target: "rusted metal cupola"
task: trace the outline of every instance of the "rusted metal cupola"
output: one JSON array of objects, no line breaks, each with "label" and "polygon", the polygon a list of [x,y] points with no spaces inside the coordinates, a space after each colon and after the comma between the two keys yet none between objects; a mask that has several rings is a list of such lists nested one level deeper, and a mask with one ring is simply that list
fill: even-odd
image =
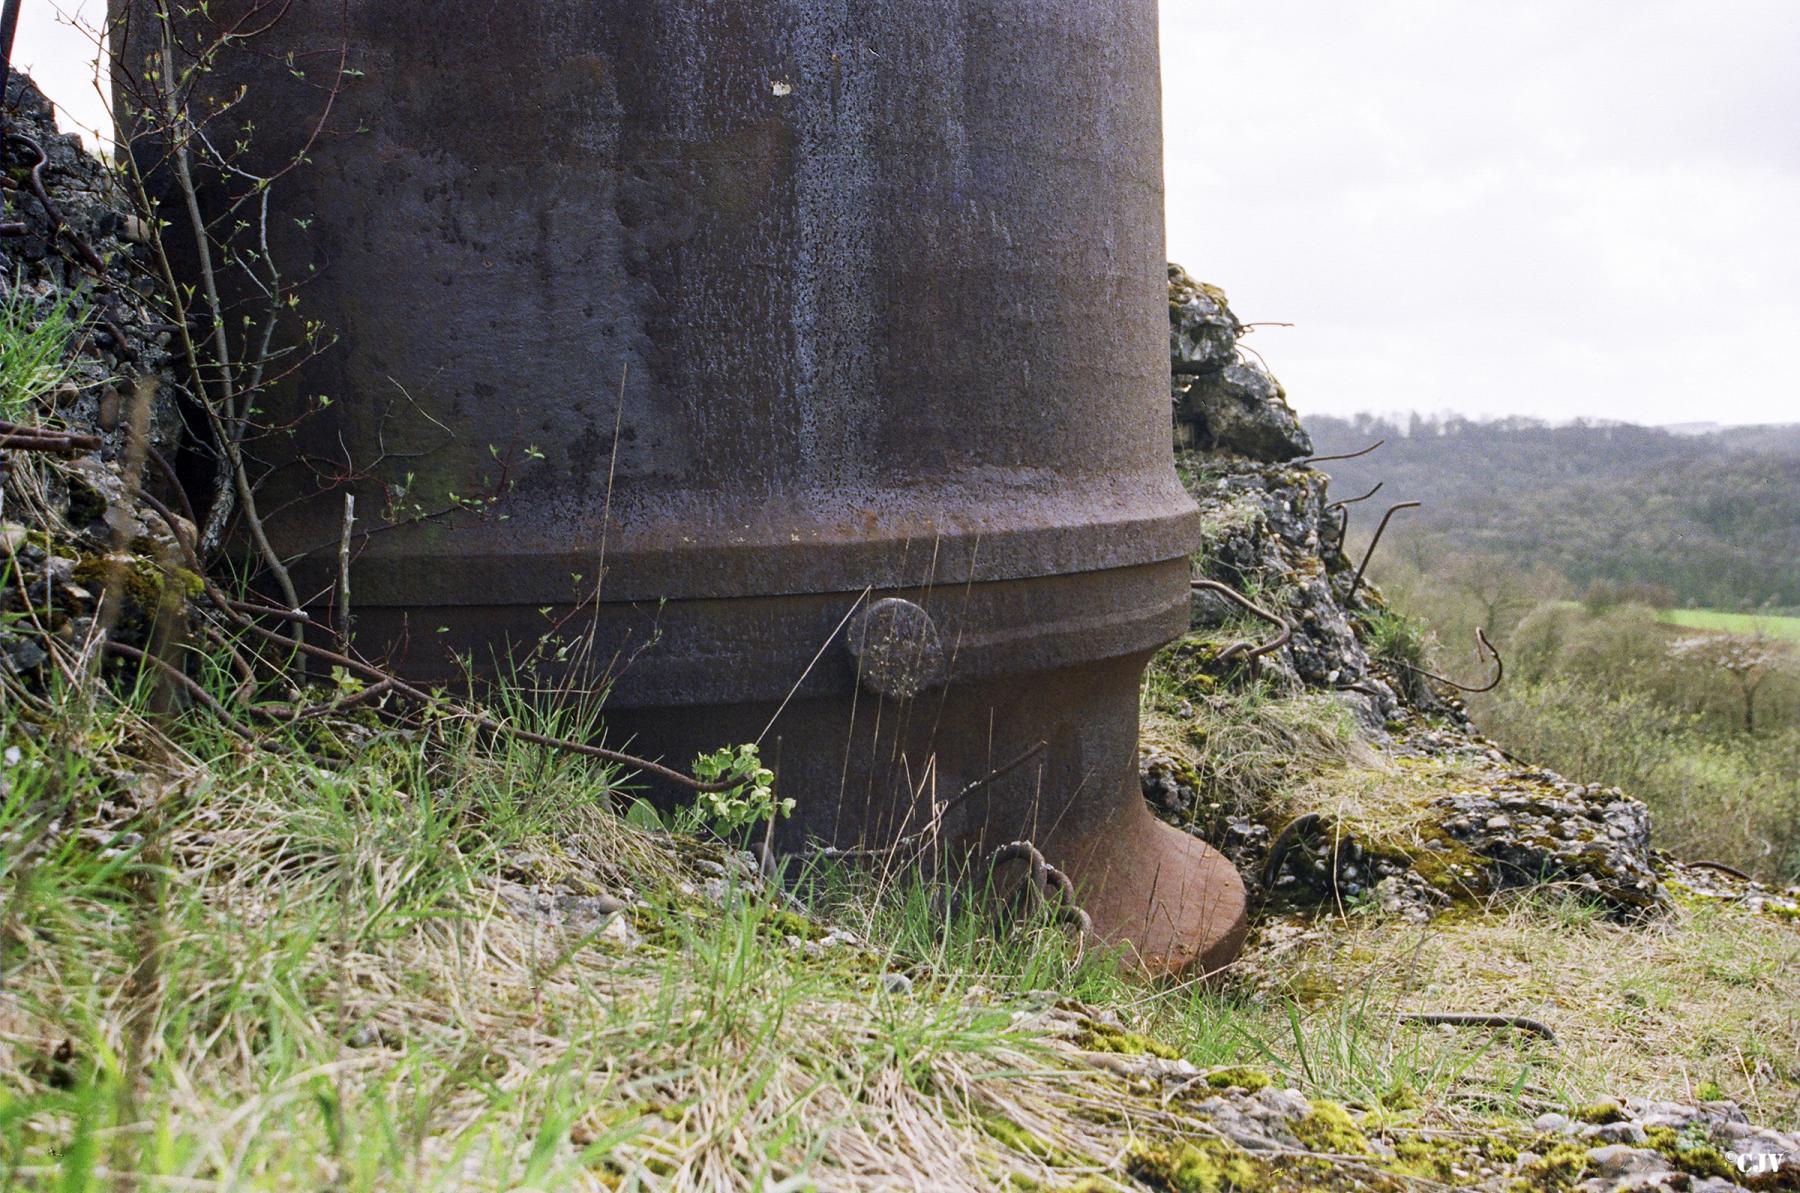
[{"label": "rusted metal cupola", "polygon": [[[273,187],[272,251],[287,271],[314,271],[301,305],[342,340],[285,384],[275,417],[298,416],[321,393],[331,404],[303,418],[268,487],[269,531],[312,592],[330,591],[343,491],[318,478],[351,472],[365,520],[353,564],[359,644],[400,643],[406,673],[452,679],[458,654],[482,661],[524,647],[585,601],[569,627],[591,634],[609,681],[609,740],[684,766],[700,751],[760,738],[799,807],[782,840],[880,843],[919,826],[938,802],[1044,741],[1044,750],[949,809],[942,831],[963,846],[1029,837],[1074,878],[1099,931],[1136,946],[1153,969],[1222,964],[1240,946],[1244,907],[1238,875],[1215,851],[1152,818],[1137,788],[1138,686],[1151,651],[1184,630],[1197,517],[1171,462],[1156,6],[1152,0],[597,0],[453,6],[409,0],[285,6],[216,0],[177,32],[186,44],[199,21],[267,25],[197,83],[217,97],[245,90],[227,119],[254,127],[243,168],[284,161],[307,134],[342,49],[352,70],[305,162]],[[142,21],[120,41],[119,71],[142,70],[154,43]],[[451,494],[496,497],[484,516],[452,508]]]}]

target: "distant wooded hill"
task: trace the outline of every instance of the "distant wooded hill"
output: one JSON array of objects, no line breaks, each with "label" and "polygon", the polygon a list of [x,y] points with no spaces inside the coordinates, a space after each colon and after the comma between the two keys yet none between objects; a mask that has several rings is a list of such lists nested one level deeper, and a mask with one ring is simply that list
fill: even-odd
[{"label": "distant wooded hill", "polygon": [[1800,608],[1800,424],[1691,433],[1630,425],[1587,423],[1553,426],[1522,418],[1486,422],[1413,416],[1403,423],[1363,415],[1350,420],[1316,415],[1305,420],[1320,455],[1350,452],[1386,438],[1383,448],[1359,459],[1324,462],[1335,498],[1355,497],[1380,481],[1387,482],[1377,497],[1355,509],[1358,530],[1366,534],[1386,504],[1413,498],[1424,502],[1423,509],[1400,515],[1412,527],[1448,538],[1466,550],[1547,563],[1580,587],[1596,581],[1667,586],[1681,604],[1722,609]]}]

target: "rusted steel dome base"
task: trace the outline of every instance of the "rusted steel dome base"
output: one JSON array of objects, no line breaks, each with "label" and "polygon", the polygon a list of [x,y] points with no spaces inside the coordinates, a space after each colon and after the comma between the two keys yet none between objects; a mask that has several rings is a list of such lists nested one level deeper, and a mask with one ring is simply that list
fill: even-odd
[{"label": "rusted steel dome base", "polygon": [[[1096,832],[1057,863],[1075,876],[1083,907],[1092,918],[1096,934],[1104,941],[1125,947],[1138,966],[1148,974],[1216,974],[1238,957],[1247,931],[1246,895],[1241,878],[1227,858],[1203,842],[1155,818],[1139,794],[1136,807],[1121,807],[1117,822]],[[1130,779],[1131,795],[1138,795],[1135,769]]]},{"label": "rusted steel dome base", "polygon": [[[1200,515],[1175,475],[1170,443],[1156,0],[620,0],[447,7],[422,0],[271,6],[245,0],[176,7],[170,48],[155,5],[115,0],[114,66],[126,124],[147,79],[179,76],[224,143],[243,142],[228,171],[196,170],[199,205],[227,260],[277,263],[333,347],[312,355],[295,319],[277,337],[282,383],[253,398],[266,535],[316,608],[334,588],[346,490],[356,496],[352,575],[358,646],[419,680],[460,678],[452,650],[489,675],[552,630],[592,644],[591,665],[561,677],[582,692],[604,688],[611,739],[680,766],[724,744],[759,740],[798,808],[780,843],[888,844],[1040,740],[1043,754],[946,808],[939,839],[952,852],[1029,838],[1073,877],[1101,933],[1162,970],[1217,964],[1241,937],[1242,886],[1213,853],[1151,820],[1135,783],[1138,685],[1151,650],[1183,632]],[[230,326],[268,303],[242,269],[219,275]],[[126,141],[157,189],[171,185],[155,119]],[[239,223],[257,193],[269,201],[269,227]]]},{"label": "rusted steel dome base", "polygon": [[[777,850],[806,859],[809,843],[878,847],[928,825],[934,801],[945,809],[938,835],[939,856],[976,863],[1005,841],[1031,840],[1071,878],[1100,942],[1121,947],[1147,973],[1215,972],[1238,955],[1246,929],[1245,889],[1233,865],[1205,843],[1154,818],[1140,792],[1136,764],[1136,721],[1120,717],[1109,689],[1128,686],[1134,698],[1141,657],[1046,674],[1012,676],[954,691],[946,702],[863,700],[852,722],[845,702],[791,703],[769,727],[774,708],[764,705],[607,714],[612,741],[657,744],[669,764],[682,765],[723,741],[752,740],[764,729],[763,758],[777,767],[780,791],[800,801],[796,816],[778,827]],[[958,801],[954,798],[971,783],[1014,760],[1041,740],[1042,752]],[[992,750],[983,745],[970,755],[962,725],[992,727]],[[655,794],[666,805],[690,797],[670,789]],[[920,791],[895,790],[906,775]]]},{"label": "rusted steel dome base", "polygon": [[[1147,971],[1215,970],[1235,956],[1244,934],[1245,892],[1234,867],[1205,844],[1153,818],[1137,778],[1138,692],[1153,647],[1180,631],[1187,617],[1186,560],[1149,565],[1057,577],[798,598],[604,604],[598,621],[570,621],[569,636],[592,634],[594,658],[613,664],[605,713],[609,744],[641,751],[680,769],[724,743],[758,741],[783,794],[797,798],[795,815],[778,826],[777,851],[805,856],[814,844],[879,848],[931,825],[938,858],[976,862],[1005,841],[1031,840],[1071,878],[1102,942],[1125,947]],[[403,667],[423,679],[453,679],[453,656],[523,645],[570,612],[487,606],[375,607],[358,614],[364,642],[401,641],[403,624],[413,627]],[[857,612],[885,605],[911,609],[915,617],[892,623],[909,635],[928,631],[941,658],[936,682],[909,695],[881,694],[895,676],[868,674],[871,652],[851,649]],[[680,788],[651,791],[667,807],[692,797]],[[917,637],[891,644],[918,658],[929,654]],[[594,675],[572,675],[576,687],[595,688]]]}]

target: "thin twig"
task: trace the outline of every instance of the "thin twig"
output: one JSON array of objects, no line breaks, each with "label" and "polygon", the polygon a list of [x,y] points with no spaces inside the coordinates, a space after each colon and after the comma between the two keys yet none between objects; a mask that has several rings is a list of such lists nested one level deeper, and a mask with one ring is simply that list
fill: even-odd
[{"label": "thin twig", "polygon": [[974,793],[1010,773],[1039,755],[1047,748],[1047,742],[1040,740],[1016,757],[967,784],[936,810],[930,824],[883,847],[822,847],[817,850],[818,857],[837,860],[866,857],[881,857],[894,855],[925,840],[945,815]]},{"label": "thin twig", "polygon": [[[638,756],[573,740],[539,733],[499,721],[476,709],[447,702],[453,713],[489,731],[524,741],[612,762],[638,770],[697,792],[727,791],[742,785],[745,779],[737,776],[712,782],[704,782],[663,765]],[[437,702],[439,698],[399,679],[390,672],[365,661],[277,632],[243,618],[240,625],[275,644],[344,668],[365,678],[386,683],[397,694],[426,705]]]},{"label": "thin twig", "polygon": [[199,523],[186,491],[173,465],[154,444],[146,444],[147,458],[157,465],[158,469],[163,473],[180,505],[182,514],[191,525],[198,531]]},{"label": "thin twig", "polygon": [[199,205],[198,191],[192,174],[186,115],[178,105],[173,81],[178,77],[170,16],[165,6],[158,5],[161,40],[161,67],[166,85],[164,114],[170,135],[175,179],[194,235],[195,262],[212,327],[212,352],[220,381],[218,408],[202,394],[198,395],[224,451],[239,506],[259,555],[289,604],[295,608],[301,604],[287,568],[266,535],[242,452],[240,420],[248,419],[249,412],[239,408],[241,396],[237,388],[224,308],[213,262],[213,245]]},{"label": "thin twig", "polygon": [[254,733],[239,721],[214,697],[201,685],[176,667],[166,661],[130,645],[108,638],[103,645],[107,651],[156,668],[159,672],[179,685],[196,701],[212,713],[233,732],[246,739],[254,739]]},{"label": "thin twig", "polygon": [[[308,625],[312,620],[300,610],[283,610],[228,598],[203,571],[198,573],[209,601],[234,625],[280,647],[326,661],[376,683],[383,693],[388,691],[428,706],[439,698],[404,681],[391,672],[349,654],[336,652],[256,624],[241,609]],[[612,762],[635,769],[698,792],[727,791],[743,784],[743,777],[731,777],[707,783],[642,757],[569,739],[542,734],[499,721],[475,709],[447,702],[452,712],[492,732],[540,745]],[[159,501],[150,506],[166,521],[192,563],[200,563],[193,546],[179,530],[170,512]]]},{"label": "thin twig", "polygon": [[351,641],[352,627],[350,573],[351,546],[355,515],[355,499],[353,494],[345,492],[342,527],[338,550],[338,562],[336,623],[339,640],[347,646]]},{"label": "thin twig", "polygon": [[1388,508],[1384,514],[1356,572],[1350,589],[1345,599],[1346,606],[1353,600],[1359,588],[1368,564],[1392,516],[1401,509],[1416,508],[1423,504],[1415,500],[1398,503]]},{"label": "thin twig", "polygon": [[393,689],[392,681],[382,681],[331,700],[312,704],[269,701],[250,706],[247,711],[274,719],[293,722],[338,713],[380,699]]}]

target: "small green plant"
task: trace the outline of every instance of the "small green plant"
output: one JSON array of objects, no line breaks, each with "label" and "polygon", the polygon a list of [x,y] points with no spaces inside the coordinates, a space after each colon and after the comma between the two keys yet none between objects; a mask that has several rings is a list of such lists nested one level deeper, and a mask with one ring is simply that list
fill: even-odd
[{"label": "small green plant", "polygon": [[1377,609],[1370,614],[1366,622],[1366,643],[1370,654],[1394,673],[1393,677],[1411,703],[1420,703],[1430,698],[1430,688],[1419,671],[1427,666],[1433,640],[1430,630],[1419,620],[1391,609]]},{"label": "small green plant", "polygon": [[1368,644],[1371,652],[1384,661],[1420,668],[1425,664],[1430,639],[1429,632],[1420,622],[1399,612],[1386,609],[1377,609],[1368,616]]},{"label": "small green plant", "polygon": [[68,344],[77,327],[70,310],[71,298],[66,294],[41,313],[14,288],[0,305],[0,397],[0,419],[16,422],[25,419],[31,412],[34,400],[61,384],[69,375]]},{"label": "small green plant", "polygon": [[734,747],[725,747],[694,759],[693,773],[702,783],[715,784],[737,778],[737,785],[699,793],[694,804],[684,811],[693,828],[707,826],[724,836],[777,815],[786,818],[796,805],[793,798],[777,799],[773,794],[774,773],[761,763],[758,747],[751,742]]}]

